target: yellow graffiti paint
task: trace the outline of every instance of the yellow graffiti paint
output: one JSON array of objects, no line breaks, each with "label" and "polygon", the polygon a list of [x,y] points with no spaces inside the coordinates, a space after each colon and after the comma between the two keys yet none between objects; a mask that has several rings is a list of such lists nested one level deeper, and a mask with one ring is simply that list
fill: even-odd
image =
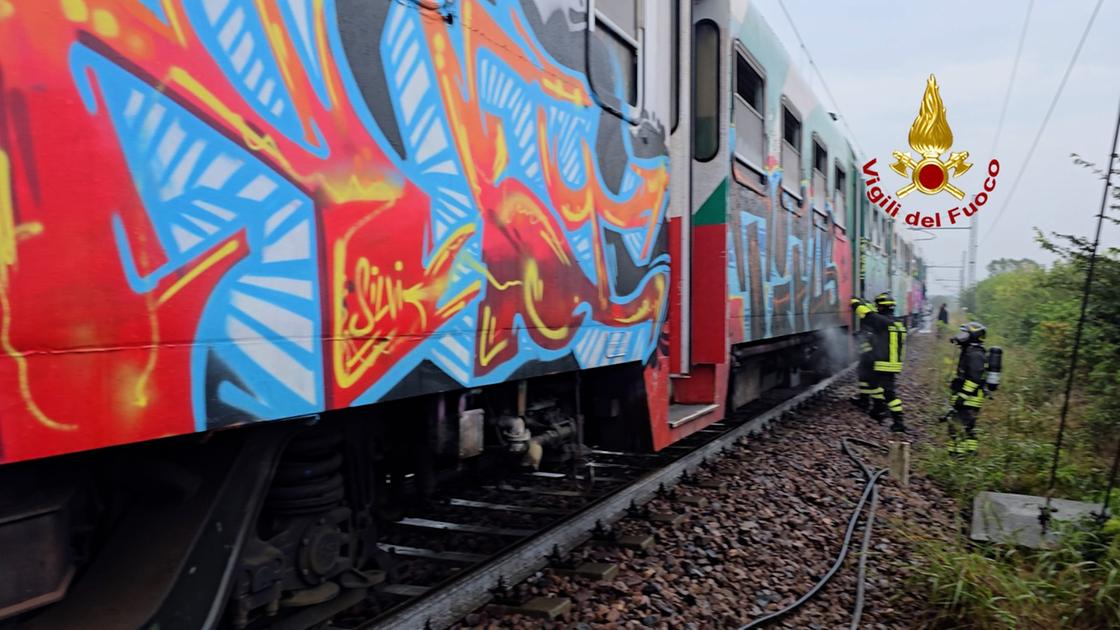
[{"label": "yellow graffiti paint", "polygon": [[324,9],[323,0],[315,0],[312,13],[314,17],[320,67],[327,87],[328,97],[331,103],[335,105],[339,104],[334,81],[334,75],[331,71],[332,65],[328,63],[327,52],[330,48],[327,40],[326,29],[326,13]]},{"label": "yellow graffiti paint", "polygon": [[289,63],[288,49],[286,45],[284,28],[280,25],[271,20],[264,0],[255,0],[258,15],[259,15],[272,51],[281,71],[284,82],[290,92],[295,92],[295,85]]},{"label": "yellow graffiti paint", "polygon": [[[462,10],[463,29],[462,30],[462,45],[465,52],[465,58],[470,60],[475,58],[473,46],[473,39],[472,35],[474,31],[473,22],[473,5],[469,3],[463,5]],[[477,91],[475,88],[474,63],[469,62],[465,65],[466,81],[470,102],[474,103],[478,103]]]},{"label": "yellow graffiti paint", "polygon": [[508,339],[502,339],[497,344],[493,343],[496,336],[496,318],[492,316],[491,308],[487,305],[483,307],[482,317],[480,323],[481,333],[478,343],[479,348],[478,357],[479,365],[486,366],[503,350],[508,346]]},{"label": "yellow graffiti paint", "polygon": [[567,101],[580,106],[590,106],[590,101],[579,87],[568,84],[561,80],[546,77],[541,80],[541,85],[544,91],[550,96],[560,100]]},{"label": "yellow graffiti paint", "polygon": [[465,261],[468,266],[485,277],[489,285],[500,291],[503,291],[515,286],[521,286],[523,281],[517,280],[511,280],[504,282],[497,280],[486,266],[476,259],[472,257],[466,257]]},{"label": "yellow graffiti paint", "polygon": [[395,201],[402,194],[403,186],[388,179],[377,179],[364,182],[354,173],[340,186],[321,173],[306,175],[299,173],[279,148],[275,139],[266,134],[255,131],[244,119],[185,70],[179,67],[173,67],[168,71],[167,82],[181,87],[209,107],[211,111],[239,133],[246,147],[266,155],[287,175],[302,182],[312,181],[321,184],[330,199],[340,203],[350,201]]},{"label": "yellow graffiti paint", "polygon": [[165,14],[178,42],[182,46],[186,46],[186,37],[182,27],[180,19],[173,0],[162,0],[161,4]]},{"label": "yellow graffiti paint", "polygon": [[437,70],[444,71],[446,64],[445,54],[446,48],[446,41],[443,35],[438,32],[433,39],[433,44],[436,52],[435,59]]},{"label": "yellow graffiti paint", "polygon": [[495,155],[492,170],[492,177],[494,182],[498,181],[504,171],[508,161],[508,155],[504,131],[504,126],[499,122],[494,126],[496,127],[494,143]]},{"label": "yellow graffiti paint", "polygon": [[459,293],[447,301],[447,303],[436,311],[436,315],[441,318],[446,319],[465,307],[466,303],[472,299],[480,291],[482,286],[480,281],[474,281],[466,287]]},{"label": "yellow graffiti paint", "polygon": [[143,369],[133,385],[132,402],[136,407],[142,408],[147,406],[149,399],[147,392],[147,384],[156,366],[161,342],[159,323],[157,312],[157,305],[153,303],[148,293],[147,302],[148,320],[151,338],[146,361]]},{"label": "yellow graffiti paint", "polygon": [[12,200],[9,156],[4,150],[0,150],[0,287],[6,288],[8,268],[16,264],[16,237],[14,208]]},{"label": "yellow graffiti paint", "polygon": [[543,300],[543,283],[539,275],[539,271],[536,261],[531,259],[526,262],[524,274],[524,301],[526,314],[531,324],[546,338],[554,340],[563,340],[570,335],[569,327],[551,328],[545,324],[536,309],[536,303]]},{"label": "yellow graffiti paint", "polygon": [[93,12],[93,16],[92,22],[95,32],[104,37],[113,38],[120,34],[120,29],[119,25],[114,15],[106,9],[97,9]]},{"label": "yellow graffiti paint", "polygon": [[475,233],[475,225],[471,224],[466,224],[457,229],[444,239],[437,250],[431,255],[429,266],[425,273],[430,276],[433,269],[439,269],[444,265],[447,259],[453,252],[457,254],[463,242]]},{"label": "yellow graffiti paint", "polygon": [[14,5],[10,1],[6,0],[0,0],[0,20],[7,18],[13,15],[15,11]]},{"label": "yellow graffiti paint", "polygon": [[514,215],[522,215],[528,217],[531,223],[541,226],[540,235],[559,260],[566,265],[570,265],[571,261],[563,247],[563,238],[554,230],[549,218],[536,201],[532,198],[522,193],[513,193],[506,196],[502,201],[498,211],[499,219],[502,224],[512,224]]},{"label": "yellow graffiti paint", "polygon": [[239,241],[231,240],[205,258],[172,284],[159,298],[157,304],[161,306],[171,299],[176,294],[200,275],[223,259],[232,254],[239,248]]},{"label": "yellow graffiti paint", "polygon": [[27,236],[41,233],[42,229],[41,225],[33,224],[21,233],[22,226],[16,227],[11,181],[11,170],[9,157],[6,151],[0,149],[0,349],[15,362],[17,370],[17,383],[20,396],[28,412],[43,426],[59,431],[71,431],[77,429],[76,425],[57,421],[51,418],[38,406],[30,390],[28,365],[24,353],[15,348],[10,338],[12,316],[10,299],[8,294],[9,282],[9,268],[14,268],[17,263],[16,243]]},{"label": "yellow graffiti paint", "polygon": [[61,0],[61,5],[64,16],[69,20],[76,22],[84,22],[89,19],[89,10],[84,0]]}]

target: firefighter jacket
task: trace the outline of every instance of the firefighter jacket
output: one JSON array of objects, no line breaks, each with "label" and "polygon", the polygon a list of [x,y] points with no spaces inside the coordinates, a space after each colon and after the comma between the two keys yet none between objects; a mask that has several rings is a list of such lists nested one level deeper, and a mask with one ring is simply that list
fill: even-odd
[{"label": "firefighter jacket", "polygon": [[983,384],[985,379],[986,361],[986,352],[981,344],[971,343],[961,348],[957,369],[957,376],[951,384],[951,389],[954,394],[954,405],[967,407],[978,408],[982,406],[984,398]]},{"label": "firefighter jacket", "polygon": [[876,310],[854,298],[852,304],[857,316],[861,321],[862,330],[870,331],[871,337],[871,350],[874,361],[873,370],[879,372],[898,373],[902,371],[907,330],[903,322],[896,320],[893,316],[880,314]]},{"label": "firefighter jacket", "polygon": [[873,334],[871,329],[861,323],[860,329],[856,337],[858,348],[861,358],[872,353],[872,342]]}]

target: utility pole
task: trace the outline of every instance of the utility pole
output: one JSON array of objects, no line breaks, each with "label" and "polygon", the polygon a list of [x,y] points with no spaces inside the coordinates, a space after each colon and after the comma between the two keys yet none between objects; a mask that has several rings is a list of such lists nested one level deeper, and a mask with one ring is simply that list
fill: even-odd
[{"label": "utility pole", "polygon": [[[968,277],[967,286],[972,287],[976,286],[978,281],[976,270],[978,251],[978,238],[979,226],[978,227],[979,211],[972,216],[969,229],[968,264]],[[974,290],[973,301],[973,308],[978,311],[980,307],[979,300],[979,292]]]},{"label": "utility pole", "polygon": [[967,285],[972,286],[976,284],[978,280],[976,272],[978,249],[978,237],[979,227],[978,225],[979,213],[975,213],[971,219],[969,230],[968,267],[968,272]]},{"label": "utility pole", "polygon": [[966,286],[966,272],[968,269],[968,252],[962,252],[962,261],[960,275],[960,282],[958,294],[959,298],[963,298],[963,292]]}]

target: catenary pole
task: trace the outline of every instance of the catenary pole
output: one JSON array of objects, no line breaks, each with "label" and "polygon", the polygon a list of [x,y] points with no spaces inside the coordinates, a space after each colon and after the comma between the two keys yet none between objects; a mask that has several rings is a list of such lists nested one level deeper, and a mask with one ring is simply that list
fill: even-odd
[{"label": "catenary pole", "polygon": [[[1114,162],[1117,157],[1117,141],[1120,136],[1120,108],[1119,106],[1112,141],[1099,212],[1097,216],[1096,228],[1087,268],[1078,321],[1076,326],[1074,340],[1056,440],[1045,504],[1040,515],[1044,533],[1048,524],[1051,512],[1051,502],[1056,480],[1056,473],[1065,432],[1069,405],[1075,373],[1094,273],[1097,253],[1110,189]],[[1108,510],[1106,505],[1102,511]]]}]

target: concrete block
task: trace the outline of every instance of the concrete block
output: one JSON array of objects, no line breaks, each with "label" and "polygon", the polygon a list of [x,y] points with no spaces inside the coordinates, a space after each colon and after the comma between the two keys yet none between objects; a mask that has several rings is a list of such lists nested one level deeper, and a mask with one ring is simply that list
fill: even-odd
[{"label": "concrete block", "polygon": [[572,575],[602,581],[609,581],[617,577],[619,570],[617,564],[609,563],[587,562],[589,563],[583,563],[574,568],[556,568],[552,571],[562,575]]},{"label": "concrete block", "polygon": [[652,547],[655,541],[653,535],[626,535],[618,537],[617,544],[622,547],[639,550],[646,550]]},{"label": "concrete block", "polygon": [[571,611],[571,602],[570,598],[546,597],[534,597],[518,606],[508,606],[504,608],[507,613],[523,615],[542,619],[555,620]]},{"label": "concrete block", "polygon": [[662,524],[666,524],[672,527],[678,526],[684,522],[687,517],[683,514],[668,512],[658,512],[650,515],[649,520],[654,523]]},{"label": "concrete block", "polygon": [[708,503],[707,498],[700,496],[690,495],[680,496],[679,501],[684,504],[699,508],[707,507]]},{"label": "concrete block", "polygon": [[1040,510],[1045,504],[1045,497],[989,492],[979,492],[974,500],[970,537],[974,540],[1016,544],[1031,548],[1051,547],[1058,542],[1059,537],[1055,530],[1059,522],[1073,521],[1099,513],[1101,509],[1101,504],[1059,499],[1051,499],[1051,518],[1047,533],[1043,535],[1039,518]]}]

